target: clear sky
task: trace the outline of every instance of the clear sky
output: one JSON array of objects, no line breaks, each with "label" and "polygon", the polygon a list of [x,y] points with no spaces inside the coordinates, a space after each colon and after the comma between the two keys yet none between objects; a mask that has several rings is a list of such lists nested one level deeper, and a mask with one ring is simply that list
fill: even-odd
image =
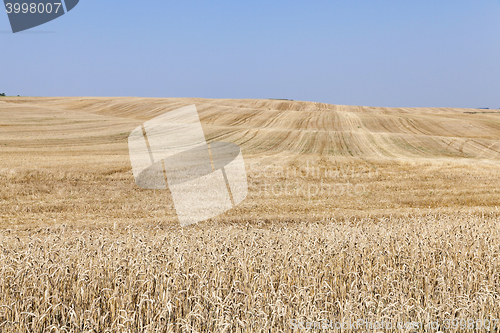
[{"label": "clear sky", "polygon": [[18,34],[11,34],[6,12],[0,12],[0,91],[12,95],[47,96],[133,96],[156,97],[253,98],[282,98],[338,104],[375,106],[454,107],[481,107],[500,108],[500,0],[271,0],[151,1],[81,0],[79,5],[66,15],[46,24]]}]

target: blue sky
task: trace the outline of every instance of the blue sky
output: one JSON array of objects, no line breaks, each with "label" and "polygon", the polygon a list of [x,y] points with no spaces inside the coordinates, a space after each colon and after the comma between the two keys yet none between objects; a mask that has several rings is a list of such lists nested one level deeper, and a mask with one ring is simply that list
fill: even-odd
[{"label": "blue sky", "polygon": [[411,0],[247,1],[175,1],[81,0],[79,5],[69,13],[56,20],[23,33],[11,34],[6,12],[0,13],[0,91],[13,95],[46,96],[133,96],[156,97],[253,98],[279,98],[351,105],[427,107],[481,107],[500,108],[500,0]]}]

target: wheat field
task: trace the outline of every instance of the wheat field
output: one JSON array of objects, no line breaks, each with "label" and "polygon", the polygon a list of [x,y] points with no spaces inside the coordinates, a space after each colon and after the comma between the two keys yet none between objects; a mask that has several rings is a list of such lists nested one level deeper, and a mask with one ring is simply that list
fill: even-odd
[{"label": "wheat field", "polygon": [[[188,98],[52,98],[2,97],[0,101],[0,332],[240,332],[361,331],[427,332],[500,331],[500,234],[498,209],[500,177],[500,114],[493,110],[437,108],[387,108],[348,106],[281,100],[215,100]],[[134,128],[160,114],[191,104],[196,104],[207,140],[233,142],[241,147],[247,171],[250,194],[239,206],[217,217],[187,228],[180,228],[169,191],[139,189],[135,184],[128,155],[127,137]],[[358,326],[341,326],[359,322]]]}]

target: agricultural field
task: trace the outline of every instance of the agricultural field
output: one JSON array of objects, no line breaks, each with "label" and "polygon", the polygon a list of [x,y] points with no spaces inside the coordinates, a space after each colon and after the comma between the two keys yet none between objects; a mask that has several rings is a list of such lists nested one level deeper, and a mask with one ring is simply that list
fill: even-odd
[{"label": "agricultural field", "polygon": [[[360,107],[280,100],[215,100],[190,98],[49,98],[1,97],[0,102],[0,332],[253,332],[348,331],[427,332],[500,331],[500,112],[474,109]],[[237,143],[243,151],[249,187],[248,196],[240,205],[215,218],[181,229],[169,191],[140,189],[134,182],[127,143],[129,133],[144,122],[167,112],[195,103],[207,140]],[[318,323],[328,327],[319,331]]]}]

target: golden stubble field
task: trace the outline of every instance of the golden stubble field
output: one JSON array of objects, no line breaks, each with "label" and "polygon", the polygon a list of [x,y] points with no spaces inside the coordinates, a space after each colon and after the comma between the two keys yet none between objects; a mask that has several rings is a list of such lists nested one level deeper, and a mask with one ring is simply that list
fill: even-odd
[{"label": "golden stubble field", "polygon": [[[150,99],[140,98],[0,98],[0,332],[299,332],[318,321],[334,330],[335,323],[364,321],[357,331],[374,331],[377,322],[394,325],[382,331],[438,331],[429,325],[439,322],[443,331],[481,331],[480,325],[500,326],[500,271],[499,194],[500,176],[500,115],[493,110],[384,108],[344,106],[317,103],[272,100]],[[236,208],[214,219],[186,228],[179,227],[168,191],[139,189],[135,184],[128,156],[127,137],[141,123],[166,112],[196,103],[207,140],[234,142],[242,147],[249,181],[249,196]]]}]

